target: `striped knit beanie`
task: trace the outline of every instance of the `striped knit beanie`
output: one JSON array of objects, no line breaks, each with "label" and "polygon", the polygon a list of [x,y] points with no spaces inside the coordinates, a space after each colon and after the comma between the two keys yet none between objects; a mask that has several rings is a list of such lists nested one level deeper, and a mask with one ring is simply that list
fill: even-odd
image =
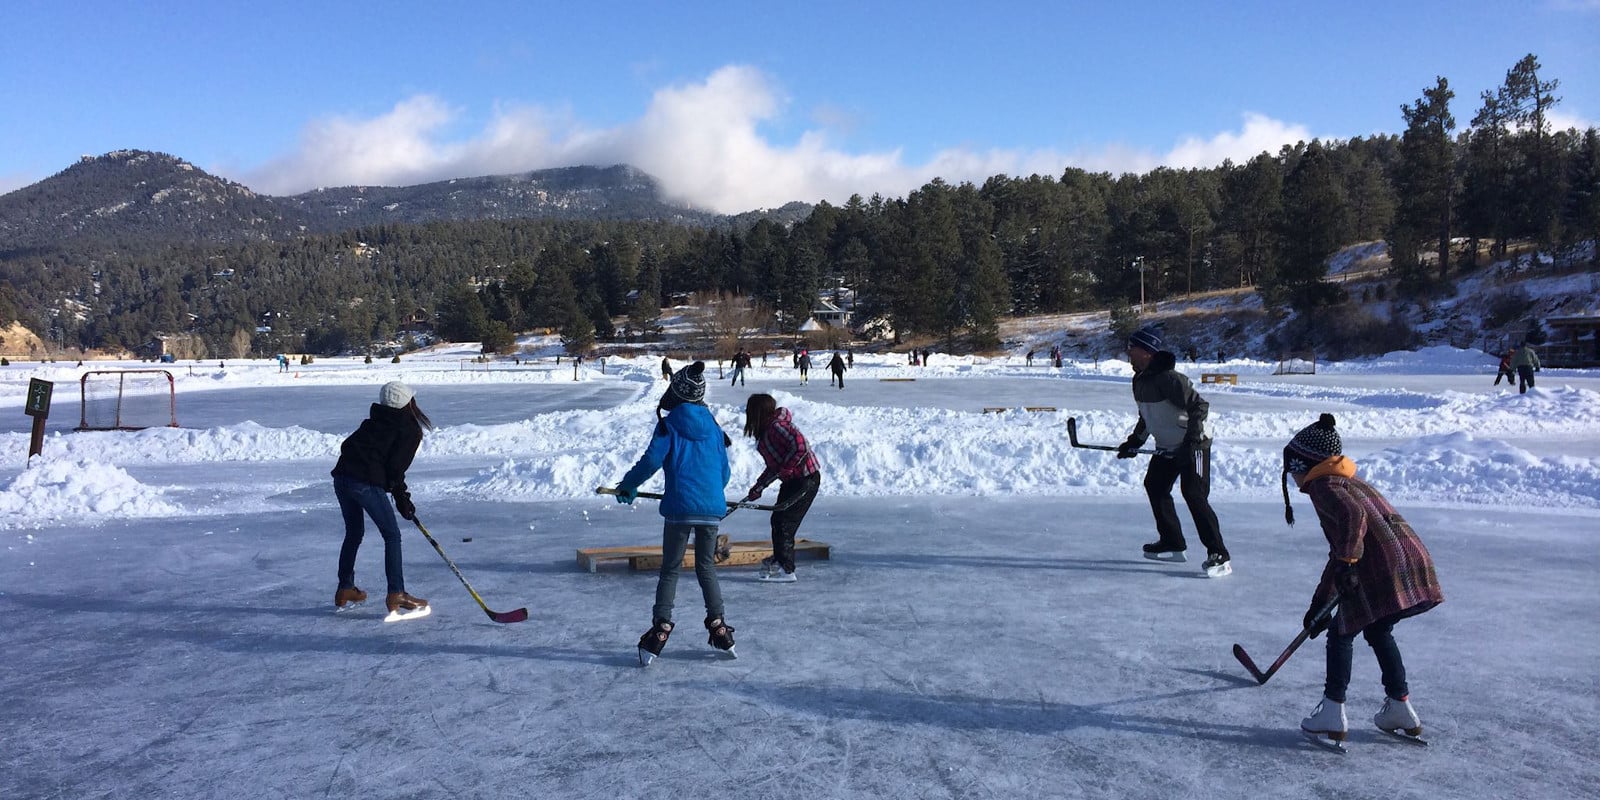
[{"label": "striped knit beanie", "polygon": [[1152,326],[1139,329],[1130,336],[1128,342],[1129,347],[1138,347],[1152,354],[1160,353],[1165,347],[1163,338],[1158,328]]},{"label": "striped knit beanie", "polygon": [[1304,475],[1316,465],[1334,456],[1342,455],[1342,440],[1335,428],[1335,419],[1331,414],[1323,413],[1316,422],[1299,431],[1283,451],[1283,469],[1281,478],[1286,510],[1286,520],[1292,527],[1294,519],[1288,488],[1288,478],[1289,474]]}]

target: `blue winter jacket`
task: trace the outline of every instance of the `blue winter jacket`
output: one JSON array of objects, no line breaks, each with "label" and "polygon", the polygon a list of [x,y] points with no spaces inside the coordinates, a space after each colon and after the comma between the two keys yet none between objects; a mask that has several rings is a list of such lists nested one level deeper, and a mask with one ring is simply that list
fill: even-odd
[{"label": "blue winter jacket", "polygon": [[718,520],[727,513],[724,489],[732,476],[726,449],[727,439],[708,409],[703,405],[687,403],[673,408],[658,425],[645,452],[619,483],[619,489],[636,489],[658,470],[664,470],[665,487],[659,509],[662,516],[676,522]]}]

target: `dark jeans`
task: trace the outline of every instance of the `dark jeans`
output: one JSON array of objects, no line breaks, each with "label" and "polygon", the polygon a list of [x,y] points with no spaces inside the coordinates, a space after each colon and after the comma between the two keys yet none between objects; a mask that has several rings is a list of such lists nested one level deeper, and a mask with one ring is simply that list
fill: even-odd
[{"label": "dark jeans", "polygon": [[672,621],[679,573],[689,537],[693,534],[695,541],[695,573],[702,592],[708,619],[721,618],[725,612],[715,569],[715,551],[719,528],[717,524],[701,525],[675,524],[667,521],[663,530],[663,559],[659,572],[654,605],[652,611],[652,621]]},{"label": "dark jeans", "polygon": [[[1400,620],[1412,615],[1406,611],[1374,621],[1360,631],[1373,650],[1381,670],[1383,686],[1388,697],[1398,700],[1408,696],[1406,673],[1401,655],[1392,634],[1393,627]],[[1345,637],[1334,633],[1338,626],[1336,617],[1329,629],[1326,650],[1326,677],[1324,693],[1328,699],[1343,703],[1351,676],[1355,631]]]},{"label": "dark jeans", "polygon": [[1194,519],[1198,535],[1207,552],[1229,555],[1221,534],[1217,517],[1209,505],[1209,472],[1210,440],[1195,447],[1183,447],[1168,456],[1159,454],[1152,457],[1144,482],[1155,519],[1160,542],[1170,548],[1186,549],[1186,544],[1171,492],[1174,484],[1181,480],[1181,492]]},{"label": "dark jeans", "polygon": [[735,365],[730,382],[730,386],[744,382],[744,367]]},{"label": "dark jeans", "polygon": [[1518,366],[1516,369],[1518,377],[1519,393],[1525,393],[1528,388],[1533,388],[1535,384],[1534,369],[1530,366]]},{"label": "dark jeans", "polygon": [[834,371],[832,374],[831,384],[835,380],[837,381],[838,387],[842,389],[843,385],[844,374],[843,371]]},{"label": "dark jeans", "polygon": [[384,541],[387,593],[405,592],[402,563],[402,544],[396,516],[387,492],[378,486],[340,476],[334,476],[334,488],[345,526],[345,536],[340,552],[338,568],[338,588],[353,587],[357,553],[364,537],[364,514],[371,517]]},{"label": "dark jeans", "polygon": [[1509,385],[1515,385],[1516,381],[1515,376],[1511,370],[1507,369],[1508,370],[1500,370],[1497,374],[1494,385],[1498,386],[1503,378]]},{"label": "dark jeans", "polygon": [[[804,478],[781,483],[775,505],[783,510],[772,512],[770,524],[774,559],[785,571],[793,572],[795,568],[794,546],[797,531],[816,496],[820,485],[820,473],[815,473]],[[793,500],[793,505],[785,506]]]}]

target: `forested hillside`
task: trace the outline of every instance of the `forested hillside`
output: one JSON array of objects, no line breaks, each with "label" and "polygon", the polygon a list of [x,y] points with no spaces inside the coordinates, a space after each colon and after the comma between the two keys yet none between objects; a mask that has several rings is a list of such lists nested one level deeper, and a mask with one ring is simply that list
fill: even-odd
[{"label": "forested hillside", "polygon": [[[1558,81],[1543,79],[1531,55],[1509,71],[1504,85],[1486,93],[1470,125],[1457,128],[1449,82],[1441,78],[1400,110],[1406,130],[1398,135],[1303,143],[1214,168],[1113,175],[1068,169],[1058,176],[992,177],[980,186],[933,181],[903,198],[853,197],[841,207],[822,202],[793,224],[764,217],[746,226],[688,226],[681,221],[512,219],[366,225],[331,234],[304,232],[281,239],[269,232],[312,206],[274,201],[259,210],[260,237],[217,244],[198,234],[179,243],[87,242],[53,245],[36,237],[0,259],[0,309],[66,346],[135,348],[161,333],[194,332],[212,353],[359,350],[391,338],[418,309],[446,337],[499,343],[530,327],[559,327],[577,351],[612,334],[616,318],[647,328],[667,297],[700,291],[752,298],[786,331],[805,320],[819,292],[842,285],[854,291],[857,322],[877,322],[901,335],[937,336],[960,346],[992,347],[1001,317],[1104,308],[1219,288],[1253,287],[1272,311],[1317,312],[1347,303],[1344,287],[1326,280],[1328,257],[1350,242],[1387,241],[1394,295],[1419,302],[1447,293],[1458,276],[1519,247],[1571,255],[1600,236],[1600,136],[1595,129],[1554,131],[1548,121]],[[349,201],[350,192],[330,191],[321,210]],[[372,205],[365,202],[339,212],[359,219]],[[449,197],[448,182],[429,188],[426,197]]]}]

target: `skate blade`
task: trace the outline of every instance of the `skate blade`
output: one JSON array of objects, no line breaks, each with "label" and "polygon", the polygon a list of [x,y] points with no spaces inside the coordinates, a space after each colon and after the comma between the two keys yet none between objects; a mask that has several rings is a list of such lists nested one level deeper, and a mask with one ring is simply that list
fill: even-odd
[{"label": "skate blade", "polygon": [[389,612],[384,619],[385,623],[395,622],[421,618],[431,615],[432,605],[409,611],[405,611],[397,610]]},{"label": "skate blade", "polygon": [[336,606],[334,610],[335,614],[345,614],[360,608],[366,604],[366,600],[359,602],[353,602],[347,603],[343,606]]},{"label": "skate blade", "polygon": [[1404,729],[1390,729],[1378,728],[1383,732],[1396,739],[1410,743],[1415,745],[1424,747],[1428,746],[1428,741],[1422,738],[1420,734],[1420,728],[1418,734],[1413,735]]},{"label": "skate blade", "polygon": [[657,656],[642,648],[638,648],[638,656],[640,665],[645,667],[650,666],[657,657]]},{"label": "skate blade", "polygon": [[1232,570],[1231,563],[1226,563],[1216,567],[1205,568],[1206,575],[1211,578],[1218,578],[1227,576],[1232,574]]},{"label": "skate blade", "polygon": [[792,573],[785,575],[780,574],[774,575],[757,575],[757,582],[774,583],[797,583],[797,577]]},{"label": "skate blade", "polygon": [[731,659],[737,659],[738,655],[736,651],[736,645],[732,646],[725,650],[720,651],[724,653]]},{"label": "skate blade", "polygon": [[1308,731],[1301,729],[1302,736],[1312,743],[1328,750],[1346,755],[1347,751],[1343,741],[1330,738],[1335,734]]},{"label": "skate blade", "polygon": [[1155,553],[1145,552],[1144,557],[1150,560],[1174,563],[1181,563],[1187,561],[1187,557],[1182,551],[1177,552]]}]

